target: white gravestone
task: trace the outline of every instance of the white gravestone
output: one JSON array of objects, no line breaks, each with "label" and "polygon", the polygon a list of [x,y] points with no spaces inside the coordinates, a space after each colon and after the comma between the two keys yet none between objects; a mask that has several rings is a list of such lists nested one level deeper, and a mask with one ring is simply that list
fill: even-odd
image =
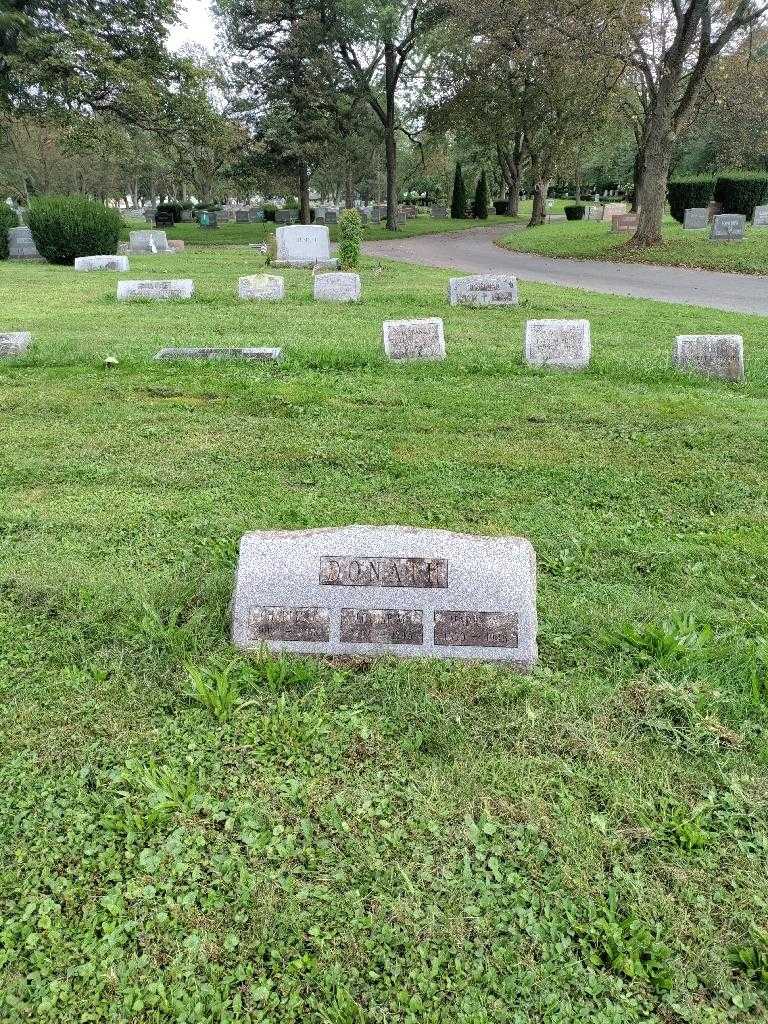
[{"label": "white gravestone", "polygon": [[706,229],[709,225],[709,212],[708,208],[690,208],[685,210],[683,225],[684,229],[693,230]]},{"label": "white gravestone", "polygon": [[625,203],[608,203],[603,207],[602,220],[605,222],[611,223],[614,216],[629,213],[629,206]]},{"label": "white gravestone", "polygon": [[591,353],[590,323],[586,320],[529,320],[526,324],[524,357],[527,364],[534,367],[549,367],[559,369],[582,369],[590,363]]},{"label": "white gravestone", "polygon": [[431,360],[440,360],[445,358],[445,346],[443,321],[439,317],[413,320],[387,321],[383,322],[383,343],[385,355],[394,360],[424,359]]},{"label": "white gravestone", "polygon": [[26,353],[31,343],[31,334],[28,332],[0,332],[0,358],[20,356]]},{"label": "white gravestone", "polygon": [[511,275],[473,275],[450,279],[448,293],[449,301],[452,306],[463,305],[476,307],[494,305],[509,306],[518,304],[517,279]]},{"label": "white gravestone", "polygon": [[676,338],[672,356],[673,365],[681,370],[738,381],[743,380],[744,374],[743,338],[739,335],[681,335]]},{"label": "white gravestone", "polygon": [[755,227],[768,227],[768,205],[754,207],[752,225]]},{"label": "white gravestone", "polygon": [[127,257],[123,255],[100,255],[98,256],[92,256],[76,257],[74,263],[74,269],[77,271],[97,271],[102,270],[106,271],[129,272],[129,262]]},{"label": "white gravestone", "polygon": [[276,234],[277,246],[277,266],[304,267],[313,267],[316,263],[330,260],[330,242],[328,228],[322,225],[289,225],[277,228]]},{"label": "white gravestone", "polygon": [[245,300],[256,300],[277,301],[284,298],[284,280],[281,276],[266,274],[257,274],[239,278],[238,287],[238,298]]},{"label": "white gravestone", "polygon": [[169,347],[161,350],[154,356],[155,360],[165,361],[172,360],[211,360],[215,359],[230,360],[243,360],[267,362],[280,360],[282,356],[282,348],[246,348],[181,347],[177,348]]},{"label": "white gravestone", "polygon": [[243,650],[268,649],[279,652],[366,658],[386,654],[407,658],[426,657],[505,662],[527,670],[537,661],[536,556],[528,539],[506,536],[488,537],[398,526],[351,526],[337,528],[250,532],[241,539],[233,602],[232,636],[235,646]]},{"label": "white gravestone", "polygon": [[710,238],[714,241],[743,241],[746,228],[746,219],[745,215],[739,214],[721,214],[714,216],[712,223],[712,228]]},{"label": "white gravestone", "polygon": [[346,302],[356,302],[360,300],[362,292],[361,277],[356,273],[343,272],[315,273],[313,281],[313,293],[315,301]]},{"label": "white gravestone", "polygon": [[168,253],[176,251],[168,244],[166,232],[161,230],[142,230],[129,232],[129,251],[133,253],[143,253],[147,254]]},{"label": "white gravestone", "polygon": [[191,299],[194,294],[194,282],[190,279],[180,279],[178,280],[160,280],[122,281],[118,282],[117,299],[121,301],[140,299],[165,300],[182,299]]},{"label": "white gravestone", "polygon": [[36,247],[30,228],[26,226],[21,226],[8,229],[9,260],[41,260],[42,258]]}]

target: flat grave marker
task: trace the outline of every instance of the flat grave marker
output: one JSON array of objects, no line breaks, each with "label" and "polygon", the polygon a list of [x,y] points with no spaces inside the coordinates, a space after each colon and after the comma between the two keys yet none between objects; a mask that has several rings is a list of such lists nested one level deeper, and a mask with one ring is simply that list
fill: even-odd
[{"label": "flat grave marker", "polygon": [[160,350],[154,358],[159,361],[182,360],[242,360],[266,362],[279,361],[282,357],[282,349],[274,347],[239,347],[168,347]]},{"label": "flat grave marker", "polygon": [[534,367],[544,367],[569,370],[580,369],[588,366],[591,356],[591,340],[590,323],[586,320],[567,320],[544,319],[526,321],[524,359],[527,365]]},{"label": "flat grave marker", "polygon": [[176,280],[156,280],[122,281],[118,282],[117,297],[118,301],[125,301],[141,299],[159,300],[192,299],[195,290],[194,283],[191,279],[178,279]]},{"label": "flat grave marker", "polygon": [[517,278],[511,275],[495,274],[479,274],[449,279],[448,296],[451,306],[461,305],[474,307],[491,306],[512,306],[518,304]]},{"label": "flat grave marker", "polygon": [[74,263],[74,269],[81,272],[104,271],[129,272],[129,262],[127,256],[123,255],[97,255],[92,256],[76,257]]},{"label": "flat grave marker", "polygon": [[13,357],[20,356],[26,353],[31,343],[31,334],[28,332],[0,332],[0,358]]},{"label": "flat grave marker", "polygon": [[313,296],[316,301],[335,302],[356,302],[360,300],[362,292],[362,287],[360,275],[356,273],[330,271],[332,272],[315,273],[313,280]]},{"label": "flat grave marker", "polygon": [[739,335],[681,335],[676,337],[672,355],[673,366],[682,371],[697,373],[708,376],[713,376],[739,382],[744,379],[743,337]]},{"label": "flat grave marker", "polygon": [[383,322],[383,343],[385,355],[394,360],[409,360],[413,359],[440,360],[444,359],[446,354],[444,336],[444,326],[441,318],[426,318],[409,320],[387,321]]},{"label": "flat grave marker", "polygon": [[528,670],[537,661],[536,560],[534,549],[527,539],[507,536],[487,537],[400,526],[352,526],[335,528],[282,531],[256,531],[242,536],[233,599],[232,635],[235,646],[246,651],[267,647],[271,651],[362,658],[388,654],[406,658],[430,657],[503,662]]},{"label": "flat grave marker", "polygon": [[238,287],[238,298],[245,300],[279,301],[284,298],[285,288],[283,276],[264,274],[256,274],[239,278]]}]

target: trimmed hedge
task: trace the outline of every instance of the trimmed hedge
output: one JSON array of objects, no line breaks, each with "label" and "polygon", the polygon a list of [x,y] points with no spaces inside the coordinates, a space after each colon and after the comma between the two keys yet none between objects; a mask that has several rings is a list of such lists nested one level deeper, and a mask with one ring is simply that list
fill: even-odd
[{"label": "trimmed hedge", "polygon": [[82,256],[115,254],[123,221],[118,212],[108,208],[97,202],[78,197],[38,197],[31,201],[28,216],[29,224],[38,252],[51,263],[72,265],[76,257]]},{"label": "trimmed hedge", "polygon": [[683,223],[685,210],[691,208],[702,208],[708,206],[715,191],[715,180],[712,176],[698,175],[677,178],[669,181],[668,188],[670,211],[672,215],[678,222]]},{"label": "trimmed hedge", "polygon": [[763,204],[768,198],[768,175],[764,172],[738,172],[732,171],[718,177],[715,186],[714,197],[716,201],[722,204],[722,212],[727,213],[744,214],[748,220],[752,216],[755,206]]},{"label": "trimmed hedge", "polygon": [[168,202],[159,204],[156,211],[156,214],[169,213],[173,217],[174,223],[179,223],[182,218],[182,213],[183,207],[181,203],[174,201],[170,201]]},{"label": "trimmed hedge", "polygon": [[585,214],[585,206],[581,204],[566,205],[564,208],[566,219],[570,221],[583,219]]},{"label": "trimmed hedge", "polygon": [[11,207],[4,202],[0,202],[0,260],[7,260],[9,256],[8,237],[8,231],[12,228],[19,226],[19,220],[17,215]]},{"label": "trimmed hedge", "polygon": [[345,270],[354,270],[359,263],[363,231],[362,219],[359,213],[351,208],[343,211],[339,219],[338,243],[338,254],[340,269]]}]

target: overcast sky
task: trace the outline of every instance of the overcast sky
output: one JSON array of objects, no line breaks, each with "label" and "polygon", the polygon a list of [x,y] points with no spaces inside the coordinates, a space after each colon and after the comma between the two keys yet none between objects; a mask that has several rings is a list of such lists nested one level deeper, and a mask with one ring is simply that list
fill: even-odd
[{"label": "overcast sky", "polygon": [[192,43],[212,49],[215,38],[213,18],[210,11],[210,0],[184,0],[181,15],[181,24],[171,30],[169,41],[172,49],[178,49],[187,44]]}]

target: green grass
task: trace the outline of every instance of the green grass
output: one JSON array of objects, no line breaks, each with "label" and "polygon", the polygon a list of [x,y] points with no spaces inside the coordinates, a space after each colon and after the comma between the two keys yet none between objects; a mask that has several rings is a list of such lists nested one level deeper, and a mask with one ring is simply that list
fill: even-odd
[{"label": "green grass", "polygon": [[768,230],[748,227],[744,241],[737,243],[711,242],[708,230],[685,230],[668,216],[664,224],[664,245],[636,251],[627,245],[627,236],[612,233],[609,224],[594,222],[558,222],[512,234],[500,241],[500,245],[514,251],[550,256],[676,266],[755,274],[768,274]]},{"label": "green grass", "polygon": [[[279,305],[237,302],[234,284],[258,262],[247,251],[207,249],[172,257],[132,257],[132,276],[193,276],[199,289],[192,303],[116,304],[114,275],[6,263],[0,271],[3,330],[30,329],[36,342],[28,358],[0,365],[0,691],[3,701],[0,771],[0,1020],[12,1022],[269,1022],[273,1024],[595,1024],[756,1022],[766,1019],[768,818],[766,789],[768,516],[765,482],[768,320],[522,283],[519,309],[466,310],[445,305],[446,272],[366,262],[360,307],[314,306],[307,272],[286,272],[288,299]],[[499,668],[383,661],[357,668],[240,657],[228,645],[227,613],[239,538],[246,529],[357,523],[399,523],[530,537],[539,556],[540,668],[524,677]],[[593,326],[594,362],[589,371],[570,375],[527,370],[519,357],[526,318],[588,316]],[[749,377],[743,386],[679,376],[668,369],[668,352],[678,331],[735,331],[745,334]],[[383,318],[444,315],[449,357],[441,364],[391,365],[379,353]],[[157,348],[173,345],[283,344],[288,356],[283,366],[152,363]]]}]

